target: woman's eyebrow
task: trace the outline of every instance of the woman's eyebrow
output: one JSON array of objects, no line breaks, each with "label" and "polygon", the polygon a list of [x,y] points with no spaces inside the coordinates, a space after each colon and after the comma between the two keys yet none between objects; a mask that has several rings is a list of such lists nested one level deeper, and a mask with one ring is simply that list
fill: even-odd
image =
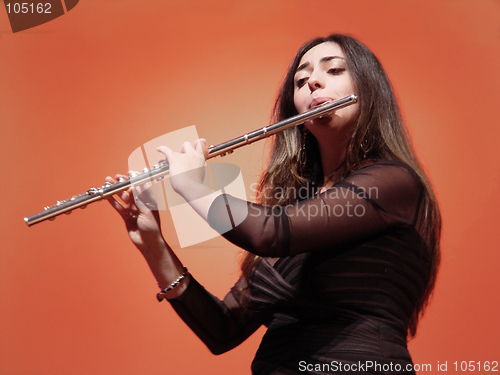
[{"label": "woman's eyebrow", "polygon": [[[345,58],[340,56],[326,56],[322,58],[321,57],[320,63],[323,63],[328,62],[334,59],[341,59],[345,60]],[[302,64],[296,69],[296,73],[302,70],[307,68],[311,64],[308,62],[306,62]]]},{"label": "woman's eyebrow", "polygon": [[345,58],[340,56],[325,56],[327,57],[323,57],[320,61],[320,63],[323,63],[328,62],[334,59],[341,59],[345,60]]}]

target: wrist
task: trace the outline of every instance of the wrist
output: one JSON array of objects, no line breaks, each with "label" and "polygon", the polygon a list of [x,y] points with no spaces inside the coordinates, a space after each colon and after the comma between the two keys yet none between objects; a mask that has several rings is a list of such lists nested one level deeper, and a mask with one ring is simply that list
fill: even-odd
[{"label": "wrist", "polygon": [[187,287],[189,280],[189,276],[187,268],[183,266],[183,273],[169,285],[163,288],[158,284],[161,292],[157,293],[157,298],[160,303],[164,298],[168,299],[172,299],[177,297],[181,295]]},{"label": "wrist", "polygon": [[142,245],[138,247],[144,257],[149,264],[154,263],[160,263],[164,258],[168,256],[168,252],[172,250],[170,248],[162,236],[159,236],[151,239]]},{"label": "wrist", "polygon": [[213,202],[216,198],[222,194],[221,191],[217,191],[213,192],[210,188],[208,188],[204,185],[199,189],[192,192],[189,196],[185,196],[186,201],[199,216],[206,221],[208,217],[208,213]]},{"label": "wrist", "polygon": [[161,239],[153,245],[151,245],[148,251],[143,253],[147,263],[157,282],[157,284],[162,290],[172,287],[167,291],[166,289],[163,297],[168,298],[174,298],[183,292],[189,281],[189,274],[187,274],[187,270],[175,255],[170,247],[162,237]]}]

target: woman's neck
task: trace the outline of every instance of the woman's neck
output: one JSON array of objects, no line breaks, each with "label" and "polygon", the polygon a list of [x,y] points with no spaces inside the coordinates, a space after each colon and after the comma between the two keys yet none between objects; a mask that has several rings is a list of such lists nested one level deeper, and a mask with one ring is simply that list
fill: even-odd
[{"label": "woman's neck", "polygon": [[323,186],[328,188],[335,182],[335,174],[344,162],[346,156],[348,141],[348,137],[344,134],[337,134],[337,136],[329,139],[318,140],[318,145],[321,157],[323,173]]}]

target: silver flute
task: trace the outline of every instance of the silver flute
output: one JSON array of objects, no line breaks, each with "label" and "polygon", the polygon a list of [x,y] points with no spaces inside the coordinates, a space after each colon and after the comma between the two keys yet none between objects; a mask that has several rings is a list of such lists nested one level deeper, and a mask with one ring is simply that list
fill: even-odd
[{"label": "silver flute", "polygon": [[[140,185],[150,181],[161,180],[164,176],[168,174],[169,166],[163,159],[159,164],[155,165],[149,169],[145,168],[141,173],[130,173],[129,178],[123,178],[114,184],[107,182],[100,188],[91,188],[85,192],[65,200],[59,201],[54,205],[45,207],[43,211],[24,218],[25,223],[29,226],[48,220],[53,220],[58,216],[62,214],[70,214],[74,209],[81,208],[86,208],[88,204],[101,200],[126,190],[133,186]],[[278,122],[256,130],[215,146],[211,145],[208,149],[208,154],[207,159],[232,153],[235,149],[252,143],[306,122],[327,115],[336,110],[353,104],[357,102],[357,96],[353,94],[347,97],[331,102],[327,102],[308,111]]]}]

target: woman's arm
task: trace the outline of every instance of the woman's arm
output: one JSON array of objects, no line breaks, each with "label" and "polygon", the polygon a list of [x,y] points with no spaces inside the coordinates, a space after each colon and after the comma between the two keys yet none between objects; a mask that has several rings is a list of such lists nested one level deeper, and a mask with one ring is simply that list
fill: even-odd
[{"label": "woman's arm", "polygon": [[[236,245],[255,254],[266,257],[281,257],[328,247],[333,248],[354,241],[361,241],[398,225],[410,225],[414,224],[423,191],[423,187],[414,171],[404,163],[393,161],[375,163],[355,172],[328,190],[314,197],[289,206],[272,208],[247,202],[228,195],[215,196],[202,184],[204,159],[207,154],[205,140],[197,140],[193,146],[186,142],[177,154],[165,147],[158,148],[160,152],[164,153],[171,167],[171,185],[210,225],[227,239]],[[227,222],[239,222],[232,230],[227,231]],[[242,213],[247,214],[243,221]]]},{"label": "woman's arm", "polygon": [[373,164],[357,171],[330,189],[314,197],[289,206],[272,208],[247,202],[230,196],[216,198],[209,211],[208,222],[216,231],[228,209],[232,212],[248,211],[248,216],[237,226],[222,235],[229,241],[253,253],[267,257],[281,257],[328,248],[333,250],[348,243],[364,241],[396,226],[412,226],[415,221],[423,189],[415,173],[403,163],[388,161]]},{"label": "woman's arm", "polygon": [[[136,204],[133,194],[141,195],[141,200],[146,201],[155,201],[145,184],[134,188],[134,192],[130,189],[118,195],[123,204],[112,196],[108,200],[113,207],[120,215],[124,221],[130,238],[134,244],[139,250],[144,257],[150,268],[161,289],[168,287],[183,274],[184,270],[183,266],[180,261],[171,248],[164,239],[161,230],[159,213],[156,210],[152,211],[148,209],[143,205],[140,206]],[[189,283],[190,278],[188,274],[177,286],[167,293],[166,298],[173,298],[177,297],[183,293]],[[116,175],[115,178],[107,177],[106,180],[114,184],[120,177],[127,177],[122,175]]]},{"label": "woman's arm", "polygon": [[[189,273],[183,280],[165,295],[179,315],[186,323],[200,338],[214,354],[220,354],[233,348],[241,343],[248,337],[262,324],[258,315],[243,307],[240,302],[240,290],[246,287],[244,279],[240,279],[222,302],[204,289]],[[119,194],[121,202],[111,196],[108,200],[124,221],[129,235],[132,241],[144,257],[159,285],[162,289],[170,285],[182,275],[184,271],[183,265],[162,236],[158,211],[150,211],[144,204],[139,205],[135,202],[133,194],[139,194],[142,202],[154,202],[153,197],[144,185]],[[126,177],[118,174],[115,178],[107,177],[106,181],[113,183],[121,177]]]},{"label": "woman's arm", "polygon": [[185,292],[177,298],[168,300],[181,318],[204,343],[212,353],[217,355],[228,351],[239,345],[258,329],[263,323],[263,315],[241,305],[241,290],[247,286],[244,277],[240,279],[222,301],[205,290],[193,277]]}]

